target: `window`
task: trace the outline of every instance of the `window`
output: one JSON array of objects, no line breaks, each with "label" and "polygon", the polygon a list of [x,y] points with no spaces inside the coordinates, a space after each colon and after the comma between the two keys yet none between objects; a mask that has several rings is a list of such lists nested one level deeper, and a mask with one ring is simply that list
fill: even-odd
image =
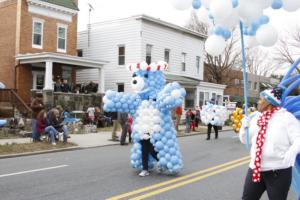
[{"label": "window", "polygon": [[57,50],[58,52],[62,52],[65,53],[66,51],[66,47],[67,43],[66,45],[67,37],[67,26],[65,25],[60,25],[59,23],[57,30]]},{"label": "window", "polygon": [[119,92],[124,92],[124,83],[121,83],[116,86],[118,87],[117,90]]},{"label": "window", "polygon": [[222,101],[223,97],[222,99],[222,95],[217,95],[216,105],[217,104],[218,105],[222,105],[223,102]]},{"label": "window", "polygon": [[42,71],[34,71],[32,72],[33,78],[33,82],[32,89],[42,90],[44,87],[44,77],[45,79],[44,72]]},{"label": "window", "polygon": [[216,102],[216,93],[212,93],[212,95],[211,102],[212,100],[215,104]]},{"label": "window", "polygon": [[77,56],[79,57],[83,57],[83,50],[82,49],[78,49],[77,52]]},{"label": "window", "polygon": [[234,79],[234,83],[235,85],[239,85],[240,84],[239,79]]},{"label": "window", "polygon": [[250,81],[248,81],[248,85],[247,88],[248,90],[252,90],[252,82]]},{"label": "window", "polygon": [[254,90],[257,91],[258,89],[258,87],[256,86],[258,86],[257,82],[254,82]]},{"label": "window", "polygon": [[200,92],[199,95],[199,106],[203,106],[205,101],[204,96],[204,92]]},{"label": "window", "polygon": [[165,49],[164,52],[164,61],[167,63],[169,63],[170,51],[169,49]]},{"label": "window", "polygon": [[196,66],[197,74],[201,73],[200,72],[200,57],[198,56],[196,56]]},{"label": "window", "polygon": [[125,65],[125,46],[119,46],[118,49],[118,65]]},{"label": "window", "polygon": [[182,53],[182,71],[185,71],[186,69],[186,53]]},{"label": "window", "polygon": [[152,45],[147,44],[146,47],[146,61],[149,66],[151,62],[152,47]]},{"label": "window", "polygon": [[43,20],[35,19],[33,20],[32,35],[32,47],[34,48],[38,48],[42,49],[43,47]]}]

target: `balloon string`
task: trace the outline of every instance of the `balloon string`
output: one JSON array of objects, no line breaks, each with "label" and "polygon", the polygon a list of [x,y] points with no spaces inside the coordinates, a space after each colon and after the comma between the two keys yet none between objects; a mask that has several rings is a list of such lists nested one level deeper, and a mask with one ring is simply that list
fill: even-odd
[{"label": "balloon string", "polygon": [[[244,108],[245,116],[248,116],[248,107],[247,90],[247,82],[246,65],[246,61],[245,52],[244,41],[243,28],[243,24],[240,20],[240,30],[241,38],[242,56],[242,60],[243,72],[244,90],[244,100],[245,104]],[[249,144],[250,144],[249,140],[250,140],[249,134],[249,130],[247,126],[246,131],[246,146],[248,150],[249,148]]]}]

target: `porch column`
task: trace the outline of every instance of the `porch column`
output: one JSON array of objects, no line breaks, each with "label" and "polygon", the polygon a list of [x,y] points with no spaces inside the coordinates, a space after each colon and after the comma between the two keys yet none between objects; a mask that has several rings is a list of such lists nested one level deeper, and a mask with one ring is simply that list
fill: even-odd
[{"label": "porch column", "polygon": [[104,90],[105,86],[104,77],[104,70],[103,68],[99,68],[98,70],[100,81],[99,79],[98,87],[98,91],[96,92],[101,93],[103,94],[105,92]]},{"label": "porch column", "polygon": [[199,106],[199,102],[200,98],[199,95],[200,91],[198,87],[196,89],[196,100],[195,107],[198,106]]},{"label": "porch column", "polygon": [[46,90],[53,90],[52,76],[54,75],[52,75],[53,67],[53,62],[51,61],[46,61],[45,77],[45,85],[43,89]]}]

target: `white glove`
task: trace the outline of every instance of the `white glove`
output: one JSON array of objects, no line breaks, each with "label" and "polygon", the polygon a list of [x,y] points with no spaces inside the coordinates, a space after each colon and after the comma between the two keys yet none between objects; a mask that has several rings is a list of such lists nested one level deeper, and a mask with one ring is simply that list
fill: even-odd
[{"label": "white glove", "polygon": [[250,121],[251,119],[247,116],[245,115],[242,120],[241,123],[242,121],[242,127],[244,128],[248,128],[250,125]]},{"label": "white glove", "polygon": [[294,151],[293,147],[292,147],[285,153],[283,163],[288,166],[294,166],[297,154],[298,153]]}]

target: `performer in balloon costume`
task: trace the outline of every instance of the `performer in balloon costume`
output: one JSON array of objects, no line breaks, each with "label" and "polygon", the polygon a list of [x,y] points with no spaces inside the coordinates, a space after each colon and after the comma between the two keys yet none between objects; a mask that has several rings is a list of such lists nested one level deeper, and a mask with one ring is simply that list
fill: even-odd
[{"label": "performer in balloon costume", "polygon": [[[187,92],[176,82],[165,84],[166,81],[163,72],[168,67],[167,63],[161,61],[149,65],[145,62],[130,64],[127,66],[132,75],[131,86],[136,93],[121,93],[113,91],[107,91],[103,99],[105,112],[124,112],[129,113],[133,116],[132,135],[134,144],[131,150],[131,164],[133,168],[141,170],[140,176],[150,175],[148,169],[153,167],[153,158],[157,159],[157,165],[158,169],[163,170],[168,173],[173,174],[178,173],[183,166],[182,158],[177,141],[176,134],[171,115],[171,110],[181,105]],[[147,144],[144,146],[145,140]]]},{"label": "performer in balloon costume", "polygon": [[255,115],[251,115],[243,118],[240,133],[240,140],[245,144],[247,136],[245,129],[249,126],[249,136],[252,143],[251,150],[251,160],[245,182],[243,196],[242,200],[259,199],[266,189],[269,199],[286,199],[291,183],[299,198],[300,190],[299,183],[300,185],[299,167],[300,159],[296,157],[300,152],[300,96],[288,96],[292,90],[298,87],[300,83],[300,74],[293,74],[293,72],[300,62],[300,58],[291,68],[277,87],[263,91],[260,94],[261,98],[258,104],[258,111]]}]

